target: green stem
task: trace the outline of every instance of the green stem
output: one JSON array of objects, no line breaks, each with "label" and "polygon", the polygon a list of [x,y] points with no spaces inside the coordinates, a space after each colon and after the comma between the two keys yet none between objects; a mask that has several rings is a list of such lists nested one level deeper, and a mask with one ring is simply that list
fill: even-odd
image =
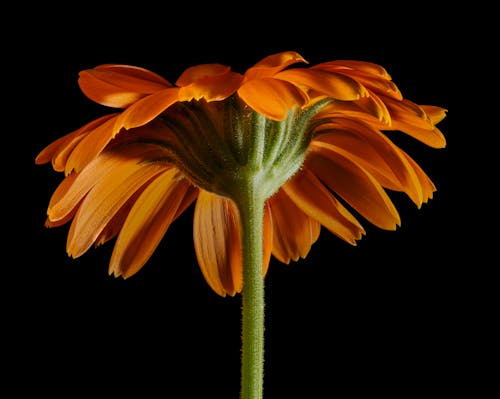
[{"label": "green stem", "polygon": [[264,200],[257,195],[254,189],[250,188],[238,202],[242,231],[243,280],[242,299],[242,342],[241,399],[263,399],[264,348],[264,287],[263,264],[263,228]]}]

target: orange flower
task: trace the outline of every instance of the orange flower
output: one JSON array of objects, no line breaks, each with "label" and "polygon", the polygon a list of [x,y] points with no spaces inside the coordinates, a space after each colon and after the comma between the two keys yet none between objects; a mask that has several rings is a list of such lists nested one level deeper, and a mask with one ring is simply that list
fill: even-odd
[{"label": "orange flower", "polygon": [[116,238],[109,268],[110,274],[127,278],[139,271],[148,260],[170,226],[188,207],[194,204],[194,246],[201,270],[210,287],[220,295],[234,295],[242,290],[241,222],[235,200],[245,178],[250,176],[264,199],[263,260],[265,275],[272,255],[284,264],[305,257],[318,237],[322,226],[348,243],[355,245],[365,232],[360,220],[364,219],[383,229],[394,230],[402,221],[387,191],[402,191],[419,207],[430,199],[437,188],[414,160],[387,137],[384,131],[400,131],[433,148],[444,148],[446,139],[436,126],[445,116],[446,110],[436,106],[416,104],[404,98],[384,68],[373,63],[348,60],[332,61],[305,68],[292,65],[307,62],[296,52],[285,52],[267,56],[242,75],[221,64],[203,64],[186,69],[173,85],[152,71],[132,66],[108,64],[80,72],[79,83],[84,94],[97,103],[121,110],[93,121],[47,146],[36,158],[36,164],[52,163],[53,168],[66,174],[49,201],[46,226],[53,227],[71,222],[67,243],[67,253],[77,258],[92,247]]}]

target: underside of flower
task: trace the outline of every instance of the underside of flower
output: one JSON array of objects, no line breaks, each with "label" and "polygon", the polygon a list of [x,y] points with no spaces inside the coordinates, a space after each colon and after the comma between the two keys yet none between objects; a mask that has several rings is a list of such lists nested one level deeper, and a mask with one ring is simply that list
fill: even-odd
[{"label": "underside of flower", "polygon": [[314,131],[322,122],[317,120],[311,124],[312,119],[321,108],[332,100],[324,99],[306,108],[301,109],[297,107],[289,110],[287,116],[282,120],[278,121],[267,118],[250,108],[235,95],[222,102],[207,102],[203,100],[178,103],[166,110],[158,120],[165,126],[163,140],[160,136],[155,144],[164,148],[169,155],[168,161],[176,165],[194,184],[207,191],[233,199],[237,196],[242,185],[247,185],[249,181],[258,188],[263,199],[268,199],[288,180],[299,170],[302,165]]}]

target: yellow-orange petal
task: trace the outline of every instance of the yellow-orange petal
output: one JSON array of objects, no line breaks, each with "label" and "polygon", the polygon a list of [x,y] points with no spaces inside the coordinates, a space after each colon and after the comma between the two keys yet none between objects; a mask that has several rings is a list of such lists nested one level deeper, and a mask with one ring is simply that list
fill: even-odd
[{"label": "yellow-orange petal", "polygon": [[[146,184],[136,191],[134,195],[129,198],[124,206],[122,206],[118,212],[113,216],[112,220],[108,223],[99,236],[95,243],[96,246],[100,245],[108,241],[118,235],[132,207],[147,186]],[[184,212],[192,203],[198,192],[198,188],[190,185],[186,193],[177,209],[176,213],[173,218],[172,222]]]},{"label": "yellow-orange petal", "polygon": [[114,135],[118,133],[122,128],[129,129],[145,125],[163,112],[173,104],[178,101],[179,88],[173,87],[155,93],[141,99],[122,112],[116,120],[113,130]]},{"label": "yellow-orange petal", "polygon": [[312,245],[318,239],[320,232],[320,223],[303,213],[295,204],[283,190],[280,190],[268,201],[272,218],[273,234],[273,256],[283,263],[288,264],[291,260],[296,261],[301,257],[305,259]]},{"label": "yellow-orange petal", "polygon": [[244,73],[244,81],[246,82],[253,79],[258,79],[271,77],[275,74],[281,71],[287,67],[295,63],[301,62],[308,63],[299,53],[292,51],[286,51],[267,56],[255,64]]},{"label": "yellow-orange petal", "polygon": [[297,206],[307,215],[316,220],[324,226],[331,232],[352,245],[356,245],[356,240],[360,239],[365,232],[363,228],[356,219],[330,192],[309,169],[304,168],[289,181],[281,187]]},{"label": "yellow-orange petal", "polygon": [[158,148],[154,148],[140,145],[129,145],[117,152],[109,151],[103,152],[78,173],[74,172],[67,177],[67,182],[55,191],[49,203],[49,207],[47,213],[51,221],[57,221],[63,218],[75,208],[85,196],[100,180],[104,178],[115,169],[119,170],[123,164],[133,162],[138,163],[148,159],[154,159],[161,155]]},{"label": "yellow-orange petal", "polygon": [[307,95],[292,84],[288,82],[276,79],[268,78],[252,80],[242,85],[238,90],[238,94],[242,100],[257,112],[273,120],[283,120],[286,116],[288,111],[294,108],[303,106],[308,100]]},{"label": "yellow-orange petal", "polygon": [[125,162],[117,168],[111,170],[93,186],[81,203],[70,227],[67,240],[67,251],[69,255],[75,258],[79,257],[91,247],[114,216],[140,188],[156,175],[165,170],[166,165],[157,163],[138,164],[135,160],[131,162]]},{"label": "yellow-orange petal", "polygon": [[124,205],[116,212],[112,216],[108,223],[104,226],[94,243],[96,247],[101,245],[117,236],[122,228],[125,221],[133,205],[136,201],[139,196],[147,186],[146,184],[139,188],[126,200]]},{"label": "yellow-orange petal", "polygon": [[137,273],[150,258],[164,236],[178,211],[180,204],[194,201],[196,192],[190,189],[191,183],[183,178],[177,169],[172,168],[161,173],[146,187],[132,207],[117,238],[110,261],[109,273],[127,278]]},{"label": "yellow-orange petal", "polygon": [[127,65],[109,64],[105,64],[92,69],[83,70],[79,74],[78,83],[83,93],[92,100],[100,104],[111,107],[120,108],[125,108],[137,101],[144,96],[148,95],[172,86],[171,84],[160,76],[146,69]]},{"label": "yellow-orange petal", "polygon": [[214,291],[221,296],[228,294],[232,296],[241,291],[242,285],[242,262],[240,228],[240,224],[238,210],[232,201],[202,190],[199,194],[196,203],[194,214],[193,230],[195,250],[199,265],[205,280]]},{"label": "yellow-orange petal", "polygon": [[308,157],[306,163],[316,176],[334,192],[341,197],[367,220],[381,229],[394,230],[401,222],[399,215],[393,203],[381,185],[364,169],[350,158],[350,154],[339,147],[327,144],[315,147]]},{"label": "yellow-orange petal", "polygon": [[368,95],[366,88],[350,77],[334,72],[313,69],[293,68],[274,74],[274,78],[284,80],[292,83],[298,86],[315,90],[329,97],[340,100],[349,101],[355,100]]}]

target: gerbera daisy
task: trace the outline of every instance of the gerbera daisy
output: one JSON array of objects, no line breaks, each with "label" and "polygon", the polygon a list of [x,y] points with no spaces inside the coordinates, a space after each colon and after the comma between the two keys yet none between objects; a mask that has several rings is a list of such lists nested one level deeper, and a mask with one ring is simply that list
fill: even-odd
[{"label": "gerbera daisy", "polygon": [[[194,247],[203,276],[214,291],[222,296],[243,292],[244,306],[263,307],[262,282],[272,256],[285,264],[306,257],[319,235],[322,226],[352,246],[365,234],[364,220],[383,229],[394,230],[400,223],[400,216],[389,196],[389,191],[403,192],[419,207],[431,198],[436,188],[431,180],[414,160],[388,138],[384,131],[399,131],[435,148],[445,147],[445,139],[436,124],[445,117],[446,110],[438,106],[417,104],[405,98],[382,65],[345,59],[310,66],[297,52],[283,52],[266,57],[242,74],[222,64],[204,64],[187,68],[173,84],[154,72],[134,66],[107,64],[79,72],[79,85],[84,94],[95,102],[119,110],[90,122],[47,146],[36,158],[36,164],[52,163],[53,168],[65,175],[49,202],[46,225],[52,227],[71,222],[67,242],[67,253],[78,258],[92,247],[116,238],[109,266],[109,273],[127,278],[135,274],[145,265],[171,224],[194,203]],[[250,382],[243,381],[242,391],[261,391],[260,370],[253,361],[245,362],[245,352],[251,358],[262,345],[253,338],[243,355],[243,373]],[[263,335],[261,316],[243,314],[243,323],[257,338]]]}]

